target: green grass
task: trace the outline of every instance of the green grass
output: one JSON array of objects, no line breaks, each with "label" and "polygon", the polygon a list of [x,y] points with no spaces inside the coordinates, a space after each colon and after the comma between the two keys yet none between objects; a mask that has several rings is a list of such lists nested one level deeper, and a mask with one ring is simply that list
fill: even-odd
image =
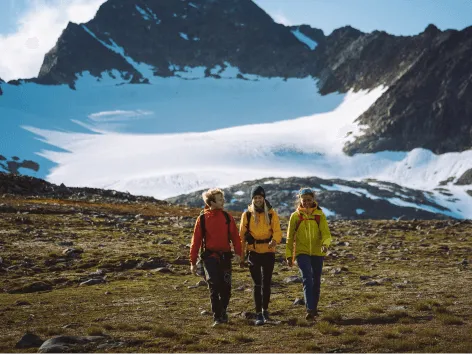
[{"label": "green grass", "polygon": [[[16,349],[15,344],[28,329],[46,339],[60,334],[81,336],[104,334],[124,345],[110,351],[127,352],[323,352],[335,351],[368,352],[470,352],[472,347],[471,333],[472,279],[463,275],[460,282],[452,275],[458,259],[467,258],[472,245],[468,223],[452,227],[448,221],[330,221],[331,231],[350,243],[349,252],[357,255],[355,260],[343,257],[326,257],[325,264],[332,267],[347,266],[351,272],[334,276],[325,272],[321,290],[320,315],[315,321],[305,321],[305,306],[292,306],[293,299],[303,297],[302,284],[287,284],[282,280],[299,272],[296,267],[289,269],[276,261],[270,308],[273,318],[282,322],[255,327],[253,319],[244,319],[240,312],[254,312],[252,291],[235,291],[241,284],[251,289],[252,283],[248,269],[234,268],[229,324],[212,328],[212,315],[201,315],[202,310],[211,311],[207,287],[187,288],[201,280],[189,274],[189,266],[178,264],[177,257],[187,259],[192,227],[173,228],[174,221],[166,220],[167,216],[181,215],[179,208],[144,204],[121,205],[85,203],[72,201],[11,199],[1,197],[0,202],[14,208],[15,212],[0,214],[2,258],[6,265],[20,264],[27,256],[40,272],[25,268],[0,273],[1,289],[21,288],[29,284],[41,282],[52,284],[52,290],[30,293],[0,293],[0,352],[37,352],[37,348]],[[172,275],[136,269],[135,265],[152,257],[161,259],[172,267]],[[62,251],[69,247],[57,246],[63,240],[74,241],[73,247],[85,250],[79,257],[69,261],[52,264],[48,260],[62,258]],[[97,269],[106,269],[106,284],[79,287],[78,283]],[[44,230],[45,236],[37,237],[15,222],[16,214],[29,211],[30,228]],[[445,257],[440,260],[445,267],[437,267],[435,247],[446,242],[454,249],[454,257]],[[391,243],[401,241],[410,249],[409,260],[395,260],[397,250],[390,250]],[[379,287],[365,287],[358,275],[370,275],[374,279],[391,278],[392,282]],[[76,214],[36,214],[30,206],[56,211],[76,207]],[[390,261],[381,260],[376,251],[379,245],[384,246]],[[158,237],[172,240],[172,245],[160,245],[153,243]],[[197,217],[199,209],[186,209],[182,215]],[[390,283],[403,283],[404,279],[409,281],[405,289],[394,288]],[[137,213],[151,218],[136,224],[134,217]],[[416,247],[424,237],[432,247]],[[116,228],[114,220],[122,217],[130,217]],[[28,301],[30,305],[22,306],[14,305],[18,301]],[[84,221],[85,216],[94,219],[94,225]],[[406,306],[405,310],[389,310],[396,306]],[[284,245],[279,245],[278,257],[283,254]],[[334,252],[343,251],[332,246]],[[92,347],[91,352],[102,351]]]}]

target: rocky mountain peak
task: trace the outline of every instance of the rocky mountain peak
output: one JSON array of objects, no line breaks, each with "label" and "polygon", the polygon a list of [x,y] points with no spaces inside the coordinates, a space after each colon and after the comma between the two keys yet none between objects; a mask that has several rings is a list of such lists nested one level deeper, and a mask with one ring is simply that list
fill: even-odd
[{"label": "rocky mountain peak", "polygon": [[441,33],[442,31],[437,28],[434,24],[429,24],[422,33],[422,34],[431,36],[435,36]]},{"label": "rocky mountain peak", "polygon": [[310,71],[307,59],[308,50],[285,26],[275,23],[271,17],[250,0],[207,1],[199,0],[190,1],[110,0],[101,6],[94,18],[86,24],[69,24],[60,37],[56,45],[45,57],[39,77],[45,83],[73,83],[79,73],[89,71],[92,75],[99,76],[103,72],[115,69],[139,83],[146,81],[136,63],[145,63],[151,67],[154,75],[166,77],[186,68],[205,67],[207,76],[216,75],[229,65],[239,68],[240,72],[265,76],[294,77],[308,76]]}]

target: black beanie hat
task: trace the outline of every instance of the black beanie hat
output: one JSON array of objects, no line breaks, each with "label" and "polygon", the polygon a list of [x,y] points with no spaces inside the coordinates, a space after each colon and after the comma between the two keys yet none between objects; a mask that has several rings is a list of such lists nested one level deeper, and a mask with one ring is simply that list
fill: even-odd
[{"label": "black beanie hat", "polygon": [[265,193],[264,189],[260,186],[254,186],[251,192],[251,199],[255,197],[253,196],[259,195],[265,198]]}]

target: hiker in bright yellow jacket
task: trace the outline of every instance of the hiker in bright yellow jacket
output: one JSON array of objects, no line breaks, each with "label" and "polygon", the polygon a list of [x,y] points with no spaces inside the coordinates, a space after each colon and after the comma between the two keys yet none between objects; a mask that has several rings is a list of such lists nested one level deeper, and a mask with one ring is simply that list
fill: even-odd
[{"label": "hiker in bright yellow jacket", "polygon": [[[268,306],[270,301],[271,289],[271,282],[275,261],[275,255],[276,245],[281,242],[282,235],[279,218],[276,212],[265,198],[265,190],[260,186],[255,186],[251,192],[252,203],[248,207],[248,211],[242,214],[240,228],[240,234],[243,256],[247,250],[247,259],[251,276],[253,280],[253,296],[255,304],[256,314],[255,325],[262,325],[270,320],[269,317]],[[240,266],[244,267],[244,258]]]},{"label": "hiker in bright yellow jacket", "polygon": [[306,307],[307,311],[306,320],[312,319],[318,314],[317,309],[320,296],[321,276],[324,257],[327,252],[332,240],[327,221],[323,212],[315,200],[315,194],[313,190],[309,188],[303,188],[299,191],[298,198],[298,208],[290,217],[287,236],[286,253],[286,259],[289,266],[292,267],[294,258],[296,259],[303,281],[303,288]]}]

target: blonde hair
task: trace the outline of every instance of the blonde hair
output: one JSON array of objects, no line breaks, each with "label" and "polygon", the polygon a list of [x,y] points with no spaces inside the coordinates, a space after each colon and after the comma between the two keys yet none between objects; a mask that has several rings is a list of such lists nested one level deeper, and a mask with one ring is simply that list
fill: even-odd
[{"label": "blonde hair", "polygon": [[[253,199],[251,203],[248,207],[248,211],[252,213],[252,216],[250,217],[254,218],[254,221],[256,225],[258,224],[259,220],[259,216],[257,212],[255,212],[256,208],[254,202],[254,200]],[[270,225],[269,210],[269,209],[265,200],[264,201],[264,207],[265,221],[267,225]]]},{"label": "blonde hair", "polygon": [[202,197],[204,201],[207,206],[210,206],[211,201],[215,202],[215,199],[216,195],[221,194],[223,197],[224,199],[224,191],[218,188],[213,188],[202,193]]}]

